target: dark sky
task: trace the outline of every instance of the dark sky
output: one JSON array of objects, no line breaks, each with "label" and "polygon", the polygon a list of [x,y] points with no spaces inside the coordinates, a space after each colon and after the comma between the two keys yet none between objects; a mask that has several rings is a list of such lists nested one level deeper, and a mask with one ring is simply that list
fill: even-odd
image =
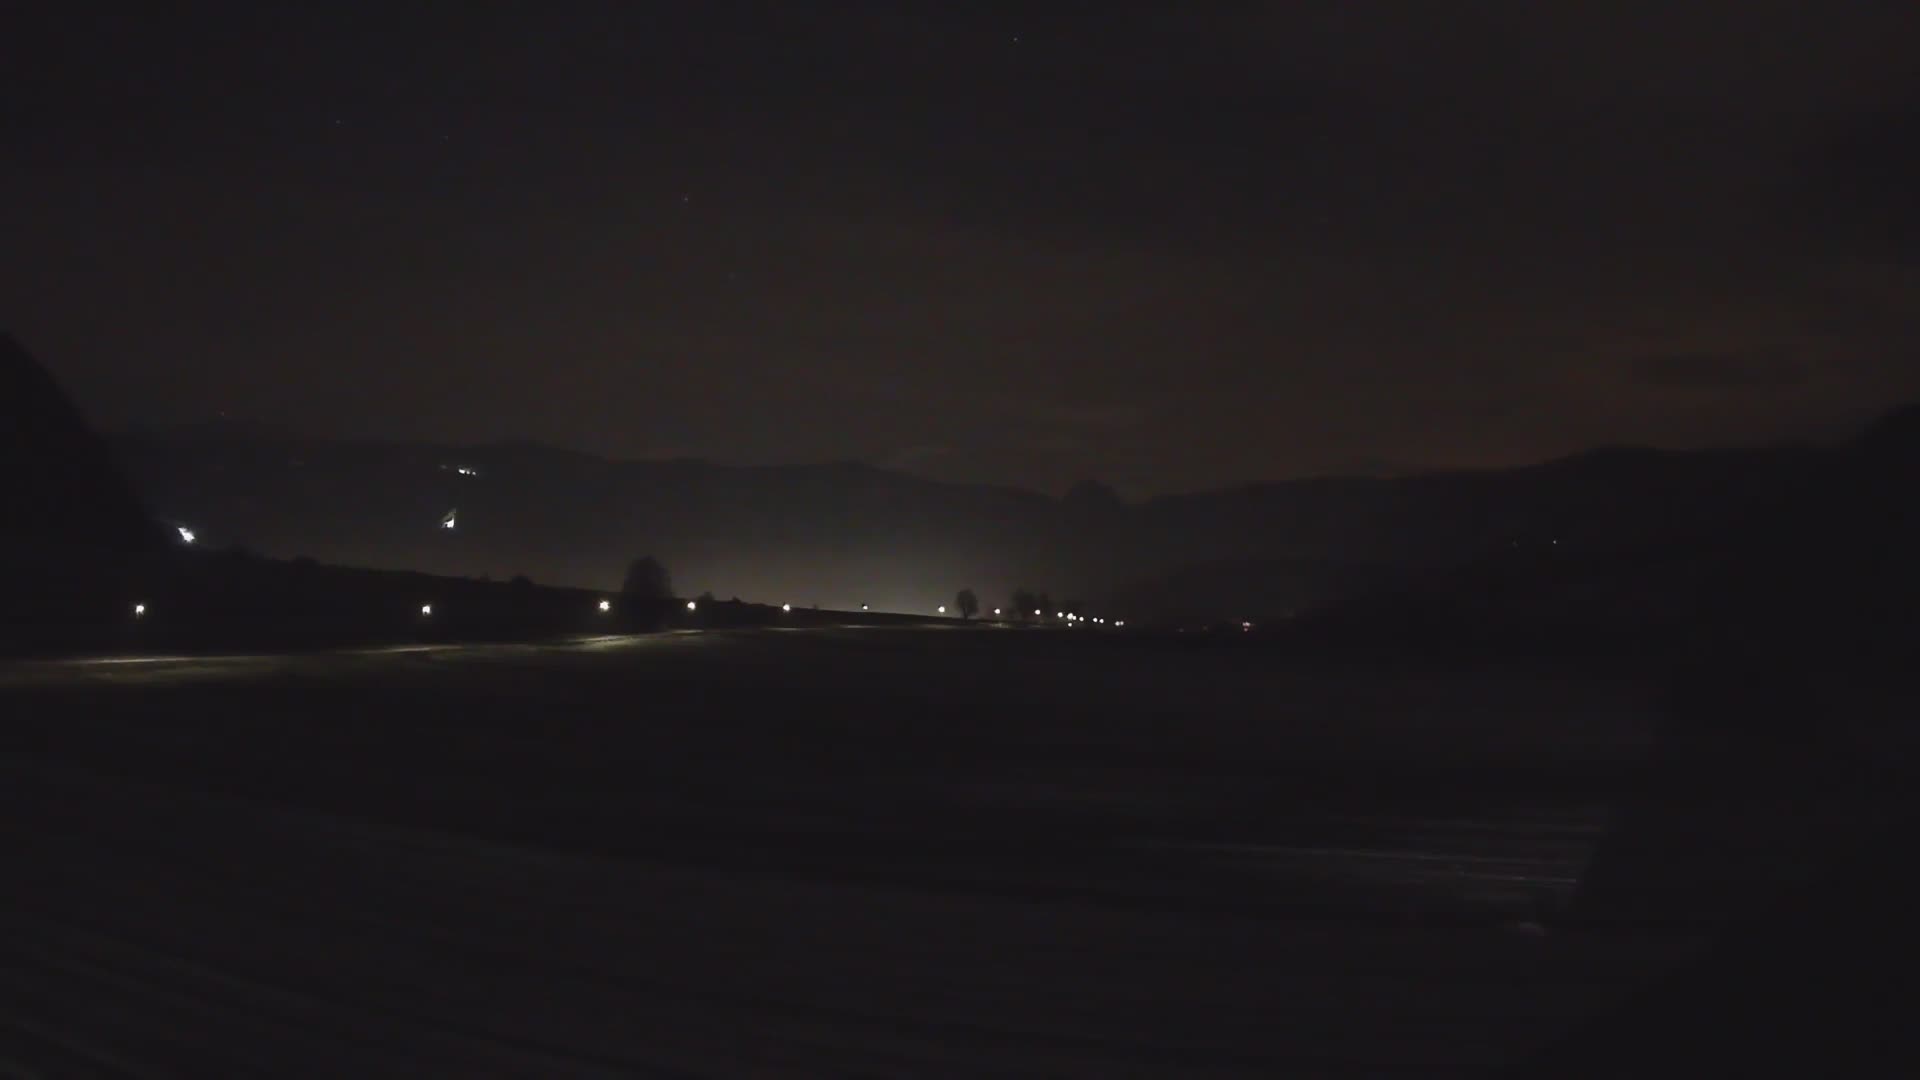
[{"label": "dark sky", "polygon": [[1687,445],[1823,436],[1920,392],[1920,3],[1633,2],[895,3],[396,4],[295,15],[268,4],[122,17],[90,4],[63,15],[9,16],[0,55],[0,314],[106,426],[232,417],[323,435],[538,440],[619,456],[692,455],[745,463],[861,459],[949,478],[1057,489],[1088,475],[1140,495],[1362,467],[1521,463],[1600,443]]}]

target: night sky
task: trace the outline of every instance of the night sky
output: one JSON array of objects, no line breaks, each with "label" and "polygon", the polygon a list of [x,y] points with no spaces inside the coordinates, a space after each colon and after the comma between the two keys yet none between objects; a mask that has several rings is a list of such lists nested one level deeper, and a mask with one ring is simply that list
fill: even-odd
[{"label": "night sky", "polygon": [[1920,390],[1920,3],[1710,2],[832,5],[834,4],[388,5],[293,15],[270,3],[172,14],[9,14],[0,42],[0,322],[37,351],[102,426],[161,425],[225,416],[322,436],[541,441],[606,454],[774,463],[859,459],[941,478],[1058,489],[1087,476],[1139,495],[1335,471],[1523,463],[1607,442],[1685,446],[1831,436]]}]

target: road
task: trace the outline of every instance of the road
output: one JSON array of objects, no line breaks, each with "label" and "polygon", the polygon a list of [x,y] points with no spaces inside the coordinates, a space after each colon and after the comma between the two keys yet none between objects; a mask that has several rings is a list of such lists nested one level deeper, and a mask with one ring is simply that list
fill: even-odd
[{"label": "road", "polygon": [[[1011,635],[826,630],[586,639],[540,646],[435,646],[286,656],[39,661],[0,668],[8,716],[0,772],[10,885],[0,902],[0,1075],[626,1076],[631,1075],[1482,1075],[1624,996],[1692,947],[1685,937],[1542,933],[1527,912],[1577,878],[1603,820],[1577,782],[1581,769],[1633,750],[1631,691],[1512,678],[1410,679],[1390,688],[1204,656],[1111,656],[1008,641]],[[1551,716],[1560,733],[1517,734],[1516,716]],[[982,709],[965,687],[990,687],[1021,702]]]}]

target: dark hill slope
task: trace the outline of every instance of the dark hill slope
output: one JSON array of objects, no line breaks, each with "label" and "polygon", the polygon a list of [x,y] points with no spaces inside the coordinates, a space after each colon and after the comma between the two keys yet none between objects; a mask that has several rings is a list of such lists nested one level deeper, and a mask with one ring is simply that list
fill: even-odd
[{"label": "dark hill slope", "polygon": [[163,536],[147,514],[105,443],[95,434],[49,373],[14,338],[0,331],[0,508],[0,546],[12,550],[152,551],[160,545]]}]

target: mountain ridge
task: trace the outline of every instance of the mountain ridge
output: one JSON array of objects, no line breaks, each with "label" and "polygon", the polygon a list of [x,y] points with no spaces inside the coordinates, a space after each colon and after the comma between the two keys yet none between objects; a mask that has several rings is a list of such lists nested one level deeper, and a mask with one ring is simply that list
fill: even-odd
[{"label": "mountain ridge", "polygon": [[[1125,613],[1139,619],[1209,610],[1262,616],[1335,602],[1361,584],[1472,560],[1506,548],[1556,544],[1585,551],[1622,549],[1661,534],[1709,527],[1781,488],[1804,483],[1840,450],[1797,445],[1700,450],[1606,447],[1515,469],[1448,470],[1393,477],[1325,476],[1126,501],[1098,482],[1084,482],[1063,498],[1026,489],[940,481],[863,462],[741,466],[698,459],[618,459],[531,443],[362,442],[264,437],[244,430],[232,437],[123,433],[112,444],[151,502],[219,544],[239,543],[273,555],[473,576],[529,575],[557,583],[609,586],[635,554],[656,553],[688,589],[780,602],[927,612],[968,586],[993,603],[1021,587],[1137,609]],[[1185,583],[1177,599],[1151,587],[1156,578]],[[436,528],[448,510],[458,510],[456,530]],[[1230,580],[1265,565],[1265,581]]]}]

